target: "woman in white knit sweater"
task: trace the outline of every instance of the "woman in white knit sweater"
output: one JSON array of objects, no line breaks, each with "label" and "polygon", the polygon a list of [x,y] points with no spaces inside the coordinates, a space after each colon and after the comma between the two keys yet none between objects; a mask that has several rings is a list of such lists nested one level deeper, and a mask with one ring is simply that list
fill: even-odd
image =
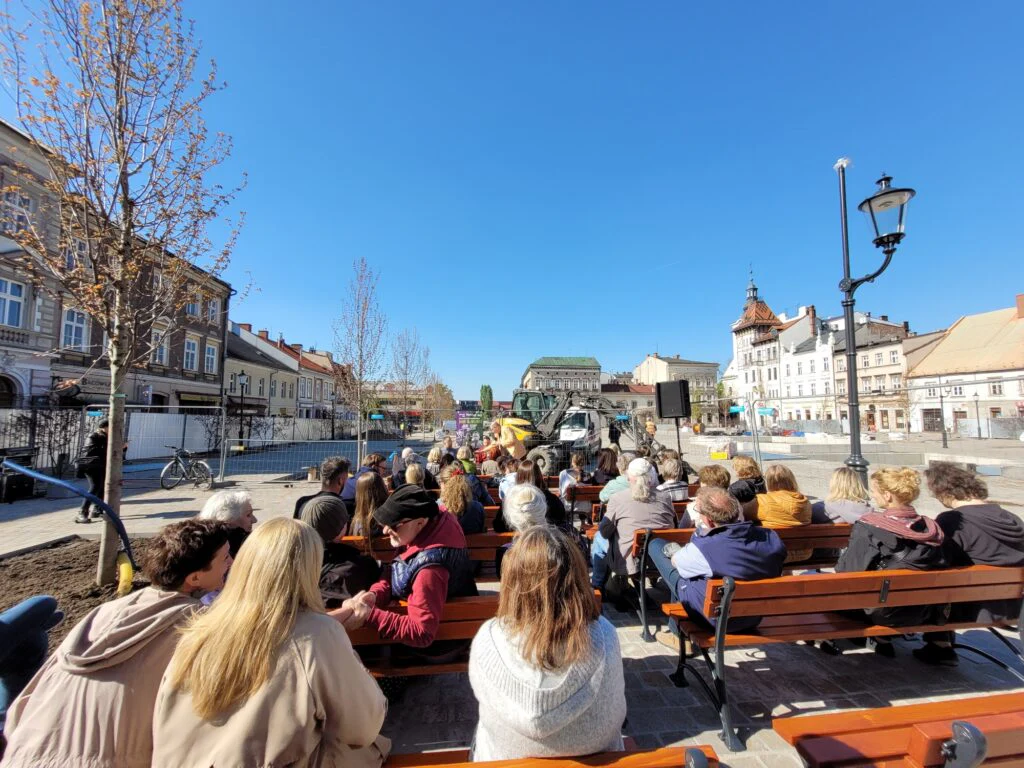
[{"label": "woman in white knit sweater", "polygon": [[619,644],[613,626],[600,615],[580,549],[562,532],[545,524],[519,535],[503,562],[498,614],[481,627],[472,644],[469,663],[470,681],[479,705],[479,720],[474,740],[473,761],[538,757],[572,756],[623,749],[621,730],[626,714],[623,671]]}]

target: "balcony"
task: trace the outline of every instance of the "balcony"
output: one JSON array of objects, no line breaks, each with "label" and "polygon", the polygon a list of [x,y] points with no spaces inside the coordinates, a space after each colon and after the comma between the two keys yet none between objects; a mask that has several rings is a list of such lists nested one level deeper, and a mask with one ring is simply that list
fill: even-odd
[{"label": "balcony", "polygon": [[28,346],[31,335],[27,332],[9,328],[0,328],[0,343],[21,346]]}]

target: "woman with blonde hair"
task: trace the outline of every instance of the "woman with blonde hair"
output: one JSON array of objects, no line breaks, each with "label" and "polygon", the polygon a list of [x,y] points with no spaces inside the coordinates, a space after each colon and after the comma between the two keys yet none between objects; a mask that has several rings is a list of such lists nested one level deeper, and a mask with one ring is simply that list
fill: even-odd
[{"label": "woman with blonde hair", "polygon": [[418,485],[423,487],[425,479],[425,470],[419,463],[410,463],[406,468],[404,475],[405,483],[408,484]]},{"label": "woman with blonde hair", "polygon": [[473,761],[582,755],[623,749],[621,730],[626,713],[622,660],[615,629],[601,614],[588,581],[585,561],[577,546],[565,533],[544,524],[523,532],[504,558],[498,609],[495,617],[482,625],[472,643],[469,662],[469,679],[480,708],[473,750]]},{"label": "woman with blonde hair", "polygon": [[[185,768],[215,765],[380,765],[390,746],[379,734],[386,712],[386,698],[359,660],[340,621],[325,614],[318,583],[324,547],[319,533],[295,519],[277,518],[261,525],[249,538],[235,562],[229,584],[210,610],[193,618],[185,628],[160,687],[153,721],[153,767]],[[364,613],[368,610],[354,598],[351,610]]]},{"label": "woman with blonde hair", "polygon": [[820,524],[837,523],[854,523],[864,515],[871,512],[872,508],[868,500],[868,494],[855,470],[845,466],[835,469],[830,478],[828,494],[825,499],[812,504],[812,523]]},{"label": "woman with blonde hair", "polygon": [[727,489],[742,505],[752,501],[757,494],[766,493],[767,489],[760,467],[753,458],[746,456],[736,456],[733,460],[733,470],[737,478]]},{"label": "woman with blonde hair", "polygon": [[472,493],[462,468],[459,463],[446,465],[439,477],[440,487],[440,497],[437,505],[442,511],[451,513],[457,518],[464,534],[483,533],[485,526],[483,506],[472,498]]},{"label": "woman with blonde hair", "polygon": [[350,534],[354,536],[372,537],[380,534],[380,526],[374,521],[373,514],[388,498],[388,491],[382,477],[376,472],[362,473],[356,482],[355,510],[350,527]]},{"label": "woman with blonde hair", "polygon": [[[800,491],[794,473],[787,467],[780,464],[772,464],[765,473],[766,492],[755,496],[753,500],[742,506],[747,519],[755,521],[766,527],[777,528],[795,527],[810,524],[811,520],[811,505],[806,496]],[[790,548],[786,562],[800,562],[812,556],[814,548]]]},{"label": "woman with blonde hair", "polygon": [[426,470],[435,477],[437,477],[441,470],[440,463],[442,455],[442,449],[438,446],[434,446],[427,455]]},{"label": "woman with blonde hair", "polygon": [[477,467],[473,459],[473,453],[471,449],[468,445],[463,445],[458,450],[456,454],[456,458],[463,468],[466,474],[477,475]]},{"label": "woman with blonde hair", "polygon": [[[920,493],[920,477],[913,468],[882,468],[872,474],[870,480],[872,497],[882,511],[863,514],[854,525],[849,542],[836,567],[836,572],[853,572],[895,569],[934,570],[948,567],[943,547],[943,531],[934,520],[919,515],[912,505]],[[933,606],[908,606],[904,607],[885,607],[865,611],[865,621],[895,627],[935,623],[937,616]],[[875,646],[876,653],[889,657],[894,655],[891,643],[880,643]]]}]

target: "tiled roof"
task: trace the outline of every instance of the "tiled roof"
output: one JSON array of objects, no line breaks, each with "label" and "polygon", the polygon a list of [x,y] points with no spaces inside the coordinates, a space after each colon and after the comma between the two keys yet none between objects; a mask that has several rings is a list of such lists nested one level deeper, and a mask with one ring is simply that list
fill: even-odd
[{"label": "tiled roof", "polygon": [[593,368],[600,369],[600,363],[593,357],[559,357],[541,357],[531,363],[531,367],[551,367],[574,368]]},{"label": "tiled roof", "polygon": [[759,300],[755,301],[748,301],[744,308],[743,314],[732,330],[735,332],[751,327],[774,327],[779,328],[781,324],[778,318],[765,302]]},{"label": "tiled roof", "polygon": [[[661,360],[670,363],[681,364],[704,365],[718,365],[717,363],[685,359],[678,356],[672,356],[658,355],[655,359]],[[650,354],[649,357],[653,357]]]},{"label": "tiled roof", "polygon": [[927,376],[931,375],[1024,369],[1024,317],[1019,316],[1016,306],[962,317],[950,327],[946,334],[911,372],[911,376]]},{"label": "tiled roof", "polygon": [[273,369],[283,371],[292,371],[288,367],[260,351],[256,346],[250,344],[234,333],[227,333],[227,349],[228,357]]}]

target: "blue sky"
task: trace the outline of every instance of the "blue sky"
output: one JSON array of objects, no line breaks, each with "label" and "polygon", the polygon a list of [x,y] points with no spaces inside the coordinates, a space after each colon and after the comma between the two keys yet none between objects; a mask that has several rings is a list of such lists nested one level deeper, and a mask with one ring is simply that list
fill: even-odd
[{"label": "blue sky", "polygon": [[[270,3],[190,2],[206,55],[214,57],[230,88],[209,104],[208,123],[236,139],[229,173],[250,173],[242,204],[249,218],[227,278],[241,284],[249,271],[259,289],[234,310],[233,319],[286,334],[287,339],[329,348],[354,259],[364,256],[381,272],[380,297],[393,331],[415,326],[431,349],[433,365],[461,398],[476,398],[483,382],[505,399],[530,360],[542,355],[596,355],[606,370],[630,369],[653,350],[727,364],[731,352],[729,325],[740,313],[750,264],[763,296],[778,313],[812,302],[823,316],[840,313],[840,249],[835,159],[850,155],[849,192],[853,205],[869,193],[882,169],[919,192],[909,209],[906,240],[887,274],[858,293],[858,307],[928,330],[948,325],[961,314],[1008,306],[1024,285],[1021,263],[1021,161],[1024,4],[1017,2],[792,3],[570,2],[564,0]],[[860,213],[853,211],[851,240],[859,273],[879,263]]]}]

